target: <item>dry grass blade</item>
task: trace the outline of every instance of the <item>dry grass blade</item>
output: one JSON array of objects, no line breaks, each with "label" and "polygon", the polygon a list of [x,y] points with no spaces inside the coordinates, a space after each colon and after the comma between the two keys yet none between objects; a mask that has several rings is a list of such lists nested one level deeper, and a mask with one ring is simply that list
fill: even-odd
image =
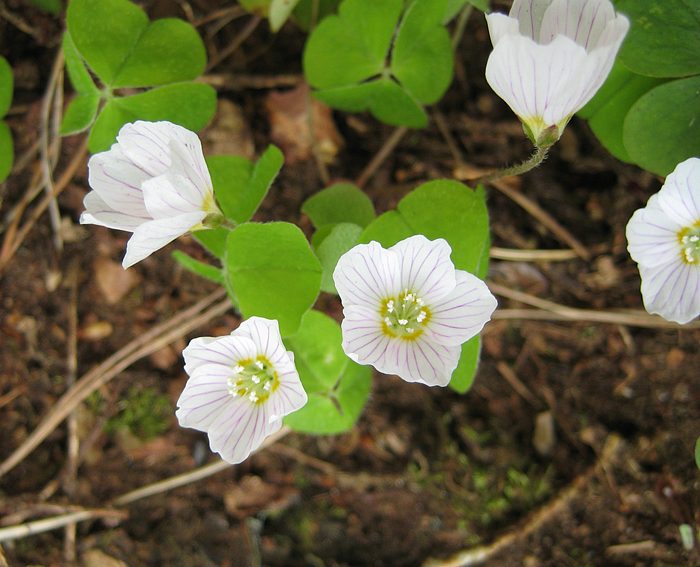
[{"label": "dry grass blade", "polygon": [[152,353],[229,310],[231,306],[228,300],[219,301],[225,294],[225,290],[217,290],[196,304],[147,332],[128,344],[95,368],[83,375],[59,400],[30,435],[0,466],[1,477],[18,464],[35,448],[86,398],[98,388],[139,359]]},{"label": "dry grass blade", "polygon": [[10,541],[65,527],[72,524],[83,521],[101,518],[116,519],[120,520],[127,517],[127,513],[123,511],[110,509],[85,509],[69,513],[4,528],[0,528],[0,542]]},{"label": "dry grass blade", "polygon": [[37,206],[32,211],[27,220],[21,228],[15,231],[13,227],[16,227],[19,222],[19,217],[13,219],[13,223],[7,231],[0,254],[0,273],[12,258],[34,225],[55,197],[62,192],[74,176],[77,169],[81,166],[87,152],[87,138],[85,138],[74,156],[55,184],[54,189],[50,194],[45,196]]},{"label": "dry grass blade", "polygon": [[599,323],[606,323],[651,328],[661,328],[682,330],[700,328],[700,322],[690,323],[682,326],[665,320],[660,317],[640,311],[599,311],[574,308],[548,301],[526,293],[510,289],[494,283],[489,283],[489,288],[496,294],[537,308],[539,310],[507,309],[498,309],[494,314],[493,319],[526,319]]},{"label": "dry grass blade", "polygon": [[491,247],[490,252],[490,256],[492,259],[521,262],[539,262],[566,261],[578,258],[576,251],[570,249],[552,250],[540,250],[512,249],[496,247]]}]

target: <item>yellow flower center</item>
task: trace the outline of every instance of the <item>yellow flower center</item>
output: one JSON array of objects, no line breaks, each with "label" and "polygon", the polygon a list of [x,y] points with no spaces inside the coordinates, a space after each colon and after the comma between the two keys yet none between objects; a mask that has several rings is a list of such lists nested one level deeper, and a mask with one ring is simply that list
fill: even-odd
[{"label": "yellow flower center", "polygon": [[233,368],[233,375],[228,378],[227,385],[229,393],[234,397],[246,398],[252,403],[259,405],[265,402],[278,387],[280,383],[278,375],[269,359],[262,354],[253,359],[240,360]]},{"label": "yellow flower center", "polygon": [[430,320],[431,314],[421,298],[411,291],[406,290],[397,297],[390,297],[383,300],[380,309],[380,313],[382,320],[382,329],[385,335],[394,338],[399,338],[405,340],[416,340],[423,332],[424,328]]},{"label": "yellow flower center", "polygon": [[683,228],[677,235],[681,250],[681,259],[683,263],[688,264],[695,265],[700,267],[700,220],[698,220],[692,226]]}]

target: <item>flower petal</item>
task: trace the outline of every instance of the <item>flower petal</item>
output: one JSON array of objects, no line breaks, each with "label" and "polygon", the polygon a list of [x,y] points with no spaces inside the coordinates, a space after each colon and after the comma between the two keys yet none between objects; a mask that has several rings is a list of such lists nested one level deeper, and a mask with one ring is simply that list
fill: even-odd
[{"label": "flower petal", "polygon": [[545,13],[548,7],[552,4],[553,0],[514,0],[513,4],[509,13],[510,17],[518,20],[520,33],[525,36],[535,40],[540,37],[540,28]]},{"label": "flower petal", "polygon": [[132,232],[142,224],[152,219],[149,218],[141,218],[120,212],[116,211],[105,202],[94,190],[86,194],[83,202],[86,209],[80,216],[80,224],[92,224],[106,227],[118,230],[123,230]]},{"label": "flower petal", "polygon": [[237,401],[228,391],[226,381],[219,376],[200,375],[190,377],[177,403],[176,416],[181,427],[193,428],[206,433],[222,412],[228,412]]},{"label": "flower petal", "polygon": [[187,178],[169,171],[159,176],[149,179],[142,184],[144,202],[150,216],[155,219],[163,219],[193,212],[205,212],[205,202],[202,198],[200,190]]},{"label": "flower petal", "polygon": [[650,313],[657,314],[668,320],[683,324],[688,323],[700,314],[700,270],[697,265],[684,263],[678,258],[663,265],[651,267],[639,266],[642,281],[641,290],[646,310]]},{"label": "flower petal", "polygon": [[679,258],[682,252],[677,233],[684,227],[670,218],[662,208],[659,194],[654,194],[649,200],[645,208],[640,209],[635,212],[628,223],[626,229],[626,234],[628,242],[628,251],[635,262],[646,267],[653,267],[668,263],[670,259]]},{"label": "flower petal", "polygon": [[407,289],[415,293],[425,301],[429,307],[434,301],[443,297],[452,291],[455,286],[455,269],[450,257],[451,249],[448,243],[442,238],[431,241],[422,235],[416,235],[403,240],[392,247],[388,250],[398,253],[401,273],[400,280],[400,286],[402,290]]},{"label": "flower petal", "polygon": [[430,386],[446,386],[450,381],[453,372],[457,366],[461,352],[460,346],[442,344],[433,340],[424,334],[416,340],[408,341],[399,339],[395,340],[391,350],[389,361],[392,370],[386,373],[394,373],[404,380],[410,382],[418,382]]},{"label": "flower petal", "polygon": [[91,188],[115,211],[138,217],[148,217],[141,189],[142,183],[151,177],[127,158],[118,144],[114,144],[109,151],[96,154],[91,157],[88,163],[89,176],[88,180]]},{"label": "flower petal", "polygon": [[239,400],[240,403],[233,405],[229,411],[221,413],[216,421],[209,430],[209,440],[211,450],[220,454],[225,461],[234,464],[240,463],[262,444],[265,438],[281,428],[282,420],[270,421],[267,412],[267,408],[265,404],[258,405],[252,404],[245,400]]},{"label": "flower petal", "polygon": [[587,87],[580,79],[581,70],[585,68],[587,54],[583,48],[564,36],[559,36],[551,43],[545,46],[536,44],[533,40],[520,36],[507,36],[502,38],[489,57],[486,69],[486,78],[492,88],[524,122],[528,123],[536,136],[537,122],[543,123],[540,128],[558,125],[568,120],[577,109],[576,104]]},{"label": "flower petal", "polygon": [[500,13],[486,14],[487,23],[493,47],[497,45],[501,38],[507,35],[519,35],[519,25],[518,20]]},{"label": "flower petal", "polygon": [[270,397],[267,403],[268,411],[268,420],[273,421],[280,420],[285,416],[303,407],[308,402],[308,397],[305,391],[295,368],[293,368],[285,373],[280,374],[280,384],[278,388]]},{"label": "flower petal", "polygon": [[379,312],[368,308],[362,305],[351,305],[344,306],[344,318],[341,325],[342,335],[342,347],[348,357],[361,364],[370,364],[382,372],[386,372],[385,356],[391,339],[383,332]]},{"label": "flower petal", "polygon": [[256,355],[256,346],[249,337],[236,335],[218,337],[202,337],[193,339],[183,351],[183,355],[185,362],[185,370],[190,376],[201,367],[205,365],[218,364],[230,368],[236,365],[240,360],[253,359]]},{"label": "flower petal", "polygon": [[196,134],[178,125],[164,121],[156,122],[136,121],[136,122],[124,125],[117,136],[117,140],[126,157],[152,177],[162,175],[172,166],[171,141],[178,140],[183,144],[198,147],[200,143]]},{"label": "flower petal", "polygon": [[142,224],[136,229],[127,244],[126,254],[122,263],[123,267],[127,268],[147,257],[151,254],[187,232],[200,223],[207,214],[203,212],[193,212],[174,217],[149,221]]},{"label": "flower petal", "polygon": [[395,297],[399,292],[399,261],[396,254],[383,248],[376,241],[365,244],[357,245],[340,258],[334,271],[333,277],[336,288],[344,305],[361,305],[378,311],[382,301],[388,297]]},{"label": "flower petal", "polygon": [[660,206],[669,217],[684,227],[690,227],[700,222],[700,158],[690,158],[679,164],[667,178],[662,188],[658,194]]},{"label": "flower petal", "polygon": [[193,186],[197,188],[199,195],[199,201],[202,202],[213,197],[213,186],[206,162],[203,153],[200,140],[196,135],[185,141],[179,140],[172,140],[170,144],[170,148],[172,163],[171,167],[174,173],[190,180]]},{"label": "flower petal", "polygon": [[453,346],[460,345],[479,333],[491,316],[497,305],[497,301],[484,282],[475,276],[465,271],[456,270],[456,288],[439,302],[431,306],[431,316],[426,330],[429,337],[435,342]]},{"label": "flower petal", "polygon": [[254,343],[256,354],[264,354],[275,367],[285,362],[289,363],[289,357],[282,341],[278,321],[259,317],[251,317],[240,325],[236,331],[237,336],[246,337]]},{"label": "flower petal", "polygon": [[543,44],[547,44],[559,35],[565,35],[588,50],[596,47],[608,23],[615,18],[615,11],[609,0],[590,0],[582,1],[560,0],[553,0],[543,14],[539,36],[534,36]]}]

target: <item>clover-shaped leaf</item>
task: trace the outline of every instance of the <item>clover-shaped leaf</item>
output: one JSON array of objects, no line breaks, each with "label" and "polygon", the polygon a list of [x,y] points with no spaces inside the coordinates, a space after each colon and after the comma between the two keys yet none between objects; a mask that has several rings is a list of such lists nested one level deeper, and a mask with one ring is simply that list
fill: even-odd
[{"label": "clover-shaped leaf", "polygon": [[[11,132],[9,127],[4,121],[0,120],[0,182],[2,182],[10,173],[14,159],[14,146]],[[10,107],[12,101],[13,91],[13,78],[12,69],[7,61],[4,57],[0,56],[0,119],[6,114]]]},{"label": "clover-shaped leaf", "polygon": [[[139,119],[150,120],[168,120],[193,130],[199,130],[208,122],[215,110],[215,94],[212,88],[204,84],[186,83],[202,74],[206,63],[206,54],[203,43],[196,30],[186,22],[172,18],[150,21],[142,9],[128,0],[71,0],[67,12],[67,31],[64,36],[63,47],[68,73],[77,94],[68,107],[61,129],[64,136],[87,129],[94,123],[89,140],[90,151],[96,152],[108,149],[121,126],[127,122]],[[152,90],[124,96],[115,89],[157,87]],[[102,88],[96,86],[88,67],[101,82]]]},{"label": "clover-shaped leaf", "polygon": [[436,102],[448,87],[452,77],[452,51],[448,33],[442,24],[447,8],[447,0],[413,0],[405,10],[403,0],[386,0],[380,3],[373,0],[344,0],[337,15],[330,15],[322,21],[309,38],[304,53],[304,69],[308,82],[317,89],[316,96],[333,107],[349,111],[369,110],[379,119],[389,124],[422,127],[428,122],[423,105]]}]

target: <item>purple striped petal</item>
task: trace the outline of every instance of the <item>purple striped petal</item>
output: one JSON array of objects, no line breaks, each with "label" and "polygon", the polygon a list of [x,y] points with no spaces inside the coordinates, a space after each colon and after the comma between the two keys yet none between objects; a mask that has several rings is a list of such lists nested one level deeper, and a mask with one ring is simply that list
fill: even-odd
[{"label": "purple striped petal", "polygon": [[700,158],[690,158],[676,166],[672,173],[668,175],[662,188],[658,194],[659,198],[659,205],[670,218],[681,225],[689,227],[700,223]]},{"label": "purple striped petal", "polygon": [[422,298],[428,305],[450,293],[455,288],[455,269],[450,257],[451,249],[448,243],[443,239],[429,240],[423,235],[415,235],[400,242],[389,249],[399,255],[401,272],[400,285],[402,290],[407,289]]},{"label": "purple striped petal", "polygon": [[460,345],[479,333],[490,318],[497,305],[497,301],[483,281],[468,272],[457,270],[456,274],[457,284],[454,291],[437,303],[430,305],[431,313],[426,334],[436,343],[453,346]]},{"label": "purple striped petal", "polygon": [[92,224],[106,227],[118,230],[122,230],[132,232],[142,224],[150,220],[150,217],[142,218],[116,211],[105,202],[94,190],[85,195],[84,202],[86,209],[81,215],[80,220],[80,224]]},{"label": "purple striped petal", "polygon": [[289,363],[289,356],[283,344],[277,321],[259,317],[250,317],[239,326],[235,333],[239,336],[246,337],[252,341],[258,354],[264,354],[270,361],[273,365],[277,366],[281,364]]},{"label": "purple striped petal", "polygon": [[633,260],[639,264],[648,267],[659,266],[668,263],[669,259],[680,258],[681,248],[678,238],[678,233],[684,227],[671,219],[661,207],[660,196],[657,192],[650,198],[645,208],[640,209],[635,212],[628,223],[626,229],[626,234],[628,242],[628,250]]},{"label": "purple striped petal", "polygon": [[353,360],[361,364],[371,364],[382,372],[385,365],[384,361],[391,339],[383,332],[379,312],[360,305],[348,305],[344,310],[344,319],[341,325],[343,341],[342,346],[346,354]]},{"label": "purple striped petal", "polygon": [[229,336],[219,337],[202,337],[193,339],[183,351],[183,355],[185,362],[185,370],[190,376],[202,366],[216,364],[231,367],[237,364],[239,360],[252,359],[256,356],[256,347],[252,340],[245,336]]},{"label": "purple striped petal", "polygon": [[664,265],[651,267],[639,266],[642,281],[641,290],[646,310],[650,313],[657,314],[668,320],[683,324],[688,323],[700,314],[700,266],[693,264],[684,264],[679,257]]},{"label": "purple striped petal", "polygon": [[389,297],[394,297],[400,292],[399,271],[399,261],[397,255],[391,251],[384,250],[376,241],[368,244],[357,245],[340,258],[334,271],[333,277],[336,288],[344,305],[362,305],[370,309],[379,309],[383,300]]},{"label": "purple striped petal", "polygon": [[449,383],[453,372],[457,366],[461,352],[460,345],[452,346],[439,343],[431,339],[424,334],[416,340],[411,341],[397,340],[392,351],[392,357],[391,364],[394,372],[405,381],[421,383],[430,386],[445,386]]},{"label": "purple striped petal", "polygon": [[553,40],[557,35],[565,35],[588,50],[591,50],[598,46],[601,37],[608,23],[615,19],[615,11],[609,0],[554,0],[543,14],[540,32],[538,37],[539,43],[546,44]]}]

